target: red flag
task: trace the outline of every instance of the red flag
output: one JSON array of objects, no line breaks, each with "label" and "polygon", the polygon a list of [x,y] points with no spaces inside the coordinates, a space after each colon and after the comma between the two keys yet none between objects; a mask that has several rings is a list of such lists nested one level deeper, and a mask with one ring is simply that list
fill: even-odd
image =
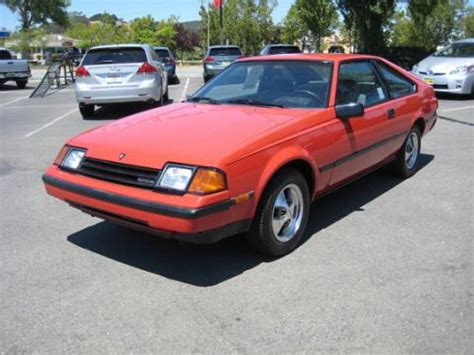
[{"label": "red flag", "polygon": [[222,5],[222,0],[214,0],[214,7],[217,8],[221,7]]}]

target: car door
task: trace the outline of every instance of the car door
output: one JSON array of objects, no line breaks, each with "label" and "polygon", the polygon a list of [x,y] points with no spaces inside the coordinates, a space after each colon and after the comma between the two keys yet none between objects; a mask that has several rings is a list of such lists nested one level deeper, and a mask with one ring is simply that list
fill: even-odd
[{"label": "car door", "polygon": [[369,168],[387,158],[394,150],[395,144],[399,139],[403,139],[399,127],[392,122],[396,119],[396,112],[392,105],[387,89],[371,60],[353,60],[341,62],[338,69],[336,105],[343,105],[353,103],[361,103],[364,107],[364,116],[340,119],[343,126],[343,133],[339,143],[347,148],[344,155],[333,163],[333,171],[331,179],[331,185],[336,184]]}]

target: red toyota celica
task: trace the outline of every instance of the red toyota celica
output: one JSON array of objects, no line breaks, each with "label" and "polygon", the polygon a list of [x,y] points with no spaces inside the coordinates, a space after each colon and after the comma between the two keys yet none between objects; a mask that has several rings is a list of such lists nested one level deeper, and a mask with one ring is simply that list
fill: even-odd
[{"label": "red toyota celica", "polygon": [[388,162],[402,179],[412,176],[418,167],[422,137],[433,128],[436,121],[437,100],[431,87],[397,66],[381,58],[363,55],[319,54],[293,54],[249,58],[237,61],[191,96],[187,101],[136,114],[71,138],[60,151],[53,164],[46,170],[43,179],[48,193],[91,215],[165,237],[196,243],[210,243],[242,232],[257,250],[273,256],[281,256],[293,250],[303,238],[312,200]]}]

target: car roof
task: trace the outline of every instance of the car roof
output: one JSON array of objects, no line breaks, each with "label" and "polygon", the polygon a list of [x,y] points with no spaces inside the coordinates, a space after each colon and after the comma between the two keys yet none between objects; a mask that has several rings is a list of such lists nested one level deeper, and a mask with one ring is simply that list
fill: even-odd
[{"label": "car roof", "polygon": [[312,61],[310,60],[329,61],[338,62],[346,60],[355,59],[378,59],[379,57],[374,56],[370,55],[354,54],[330,53],[291,53],[289,54],[285,54],[269,55],[249,57],[239,60],[242,61],[254,61],[277,60],[305,60]]},{"label": "car roof", "polygon": [[117,48],[140,48],[144,49],[151,48],[149,45],[145,44],[141,44],[137,43],[136,44],[130,43],[126,43],[128,44],[119,44],[101,45],[92,47],[88,50],[96,49],[100,49]]},{"label": "car roof", "polygon": [[468,38],[460,40],[458,40],[451,43],[474,43],[474,38]]},{"label": "car roof", "polygon": [[210,48],[208,49],[219,48],[239,48],[240,50],[240,47],[236,45],[213,45],[208,47]]}]

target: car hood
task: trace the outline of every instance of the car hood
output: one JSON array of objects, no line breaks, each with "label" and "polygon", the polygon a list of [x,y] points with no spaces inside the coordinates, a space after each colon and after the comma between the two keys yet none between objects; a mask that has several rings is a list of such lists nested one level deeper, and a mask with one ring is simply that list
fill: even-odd
[{"label": "car hood", "polygon": [[[260,138],[277,127],[289,122],[295,122],[294,118],[308,115],[311,111],[307,110],[254,107],[240,105],[220,105],[185,103],[179,103],[133,115],[104,126],[85,132],[71,139],[68,144],[85,148],[89,157],[133,165],[161,168],[166,162],[172,162],[219,167],[232,162],[258,148],[259,142],[267,141]],[[118,158],[125,153],[123,159]]]},{"label": "car hood", "polygon": [[434,73],[448,73],[456,68],[460,66],[469,65],[474,65],[474,58],[450,57],[442,57],[430,56],[418,63],[418,71],[426,72],[431,71]]}]

